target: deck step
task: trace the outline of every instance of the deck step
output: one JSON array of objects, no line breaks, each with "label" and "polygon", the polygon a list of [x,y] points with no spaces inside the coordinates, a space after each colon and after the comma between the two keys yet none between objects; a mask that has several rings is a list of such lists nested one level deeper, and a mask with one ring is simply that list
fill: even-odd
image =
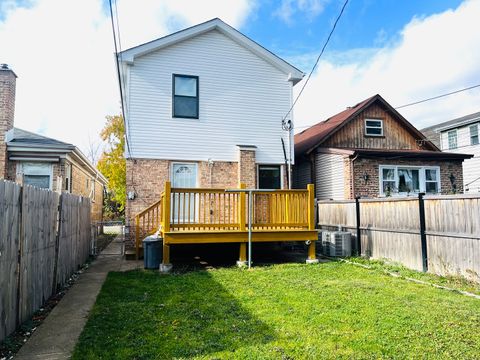
[{"label": "deck step", "polygon": [[136,253],[135,249],[126,249],[125,252],[125,259],[128,260],[136,260]]}]

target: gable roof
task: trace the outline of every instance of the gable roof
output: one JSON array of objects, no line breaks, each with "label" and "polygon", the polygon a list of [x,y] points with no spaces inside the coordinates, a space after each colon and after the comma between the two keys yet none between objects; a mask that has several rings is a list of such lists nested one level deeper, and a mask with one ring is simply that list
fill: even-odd
[{"label": "gable roof", "polygon": [[421,131],[424,132],[437,132],[437,133],[449,130],[455,128],[468,125],[473,123],[480,122],[480,111],[472,114],[467,115],[437,124],[426,128]]},{"label": "gable roof", "polygon": [[[425,136],[408,121],[378,94],[362,101],[354,106],[347,109],[295,135],[295,149],[296,155],[308,154],[324,142],[340,129],[346,125],[356,117],[359,113],[367,108],[374,103],[378,102],[386,108],[397,120],[401,122],[404,127],[419,139],[426,140]],[[440,151],[435,145],[427,141],[425,141],[425,145],[433,151]]]},{"label": "gable roof", "polygon": [[7,134],[6,139],[7,149],[10,155],[9,158],[15,158],[19,160],[34,159],[39,157],[42,159],[59,160],[61,156],[69,155],[93,174],[95,174],[97,179],[105,185],[109,182],[101,173],[75,145],[44,136],[14,127]]},{"label": "gable roof", "polygon": [[119,61],[131,64],[133,64],[135,59],[147,54],[213,30],[217,30],[234,41],[252,52],[269,63],[282,71],[290,77],[287,79],[295,84],[301,80],[305,74],[301,71],[251,39],[218,18],[215,18],[205,22],[154,40],[131,48],[123,51],[119,53]]},{"label": "gable roof", "polygon": [[7,144],[23,146],[28,147],[52,147],[67,150],[71,150],[75,148],[75,146],[71,144],[67,143],[51,138],[37,134],[18,128],[14,128],[7,142]]}]

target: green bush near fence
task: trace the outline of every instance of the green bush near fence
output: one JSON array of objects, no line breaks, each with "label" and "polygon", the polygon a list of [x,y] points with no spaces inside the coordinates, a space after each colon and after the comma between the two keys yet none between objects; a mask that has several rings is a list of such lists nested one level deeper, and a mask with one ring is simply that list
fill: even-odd
[{"label": "green bush near fence", "polygon": [[161,276],[156,272],[138,271],[126,273],[110,273],[75,350],[73,359],[171,359],[297,359],[342,358],[370,359],[375,358],[479,358],[480,351],[480,300],[391,277],[378,272],[339,262],[333,262],[312,266],[295,264],[258,267],[250,271],[231,268]]}]

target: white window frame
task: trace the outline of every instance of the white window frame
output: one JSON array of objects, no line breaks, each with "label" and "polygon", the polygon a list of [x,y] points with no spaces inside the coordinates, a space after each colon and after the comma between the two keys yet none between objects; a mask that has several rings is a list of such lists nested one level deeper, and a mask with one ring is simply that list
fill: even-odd
[{"label": "white window frame", "polygon": [[[22,169],[22,176],[29,175],[49,176],[49,190],[53,190],[53,167],[51,163],[37,162],[23,162],[21,163]],[[30,166],[37,169],[33,171],[26,173],[26,169]],[[43,170],[37,166],[40,165],[44,166]]]},{"label": "white window frame", "polygon": [[[399,185],[398,169],[412,169],[419,170],[419,192],[426,193],[426,170],[435,170],[437,173],[438,194],[442,193],[441,192],[441,175],[439,166],[421,166],[399,165],[379,165],[379,192],[380,196],[386,196],[383,190],[383,169],[394,169],[395,188],[398,189]],[[399,192],[395,190],[389,196],[401,196],[416,195],[419,193],[415,192],[410,193],[404,192]]]},{"label": "white window frame", "polygon": [[260,187],[259,180],[259,176],[260,166],[276,166],[280,167],[280,183],[281,189],[284,189],[284,165],[282,164],[267,164],[263,163],[261,164],[257,164],[256,171],[256,181],[258,189]]},{"label": "white window frame", "polygon": [[[469,126],[470,144],[472,146],[479,145],[480,143],[480,138],[479,133],[480,131],[479,126],[480,128],[479,124],[474,124]],[[475,145],[473,142],[473,138],[475,135],[477,139],[477,143]],[[472,135],[472,129],[475,129],[476,133],[477,134]]]},{"label": "white window frame", "polygon": [[[457,149],[458,147],[458,133],[457,129],[455,129],[447,132],[447,142],[448,148],[449,150],[453,149]],[[451,146],[450,139],[450,134],[454,134],[455,144],[455,146],[453,147]]]},{"label": "white window frame", "polygon": [[[366,118],[364,119],[365,131],[365,136],[374,136],[379,137],[384,136],[383,119],[373,118]],[[380,127],[377,127],[367,126],[367,121],[376,121],[380,123]],[[370,134],[368,133],[368,129],[377,129],[380,128],[381,132],[380,134]]]}]

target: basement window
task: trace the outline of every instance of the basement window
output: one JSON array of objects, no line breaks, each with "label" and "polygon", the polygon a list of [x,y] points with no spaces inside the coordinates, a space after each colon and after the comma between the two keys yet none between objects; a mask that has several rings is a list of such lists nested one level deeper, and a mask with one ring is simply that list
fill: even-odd
[{"label": "basement window", "polygon": [[199,119],[199,80],[198,76],[180,75],[173,74],[172,92],[173,102],[172,107],[173,117],[178,118],[190,118]]},{"label": "basement window", "polygon": [[365,135],[370,136],[383,136],[383,120],[379,119],[365,119]]}]

